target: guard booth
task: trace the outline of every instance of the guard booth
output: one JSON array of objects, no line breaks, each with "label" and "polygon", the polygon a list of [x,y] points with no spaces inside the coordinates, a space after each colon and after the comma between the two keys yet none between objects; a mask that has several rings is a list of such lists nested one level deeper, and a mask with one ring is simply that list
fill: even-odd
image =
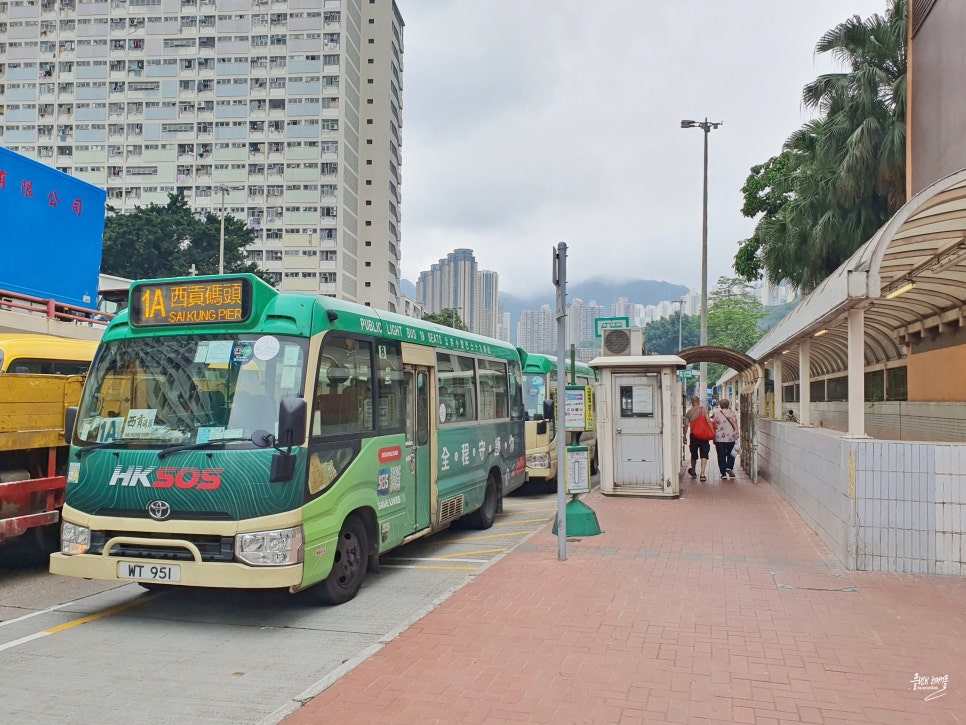
[{"label": "guard booth", "polygon": [[599,381],[596,387],[598,452],[600,464],[600,485],[602,493],[609,495],[676,497],[680,495],[679,479],[682,447],[682,390],[677,371],[686,367],[686,362],[678,356],[621,355],[597,357],[589,365],[599,371]]}]

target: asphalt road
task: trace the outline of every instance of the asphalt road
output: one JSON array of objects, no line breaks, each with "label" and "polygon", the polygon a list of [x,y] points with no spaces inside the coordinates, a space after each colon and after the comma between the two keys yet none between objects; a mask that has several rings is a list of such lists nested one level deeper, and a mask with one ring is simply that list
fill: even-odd
[{"label": "asphalt road", "polygon": [[504,501],[504,511],[490,530],[450,529],[382,556],[382,572],[369,576],[356,599],[334,609],[316,604],[308,592],[293,596],[283,592],[174,588],[150,593],[136,584],[93,582],[47,574],[44,561],[19,542],[0,547],[0,721],[7,723],[223,723],[274,723],[384,645],[499,558],[542,527],[537,536],[548,536],[557,506],[554,493],[532,493],[526,489]]}]

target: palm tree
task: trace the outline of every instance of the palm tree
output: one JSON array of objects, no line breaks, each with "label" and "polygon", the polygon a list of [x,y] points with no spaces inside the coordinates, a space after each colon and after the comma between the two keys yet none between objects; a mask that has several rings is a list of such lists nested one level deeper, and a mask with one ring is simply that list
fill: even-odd
[{"label": "palm tree", "polygon": [[741,244],[734,269],[746,279],[757,279],[764,270],[773,281],[788,279],[804,290],[812,289],[875,233],[905,201],[905,141],[907,0],[890,0],[885,16],[876,14],[864,21],[856,15],[823,34],[816,47],[817,53],[830,53],[848,69],[843,72],[823,75],[805,87],[803,97],[804,107],[819,111],[820,117],[804,125],[787,139],[781,155],[753,168],[743,190],[745,196],[744,215],[751,217],[763,214],[752,238]]}]

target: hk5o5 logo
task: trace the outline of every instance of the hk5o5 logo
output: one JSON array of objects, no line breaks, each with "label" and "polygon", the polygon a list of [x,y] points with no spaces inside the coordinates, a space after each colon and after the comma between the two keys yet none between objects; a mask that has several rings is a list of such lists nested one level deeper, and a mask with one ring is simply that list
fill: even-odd
[{"label": "hk5o5 logo", "polygon": [[207,490],[213,490],[219,488],[221,483],[221,474],[224,469],[205,469],[189,468],[179,469],[172,467],[157,468],[157,475],[153,479],[149,476],[155,471],[154,467],[133,466],[123,470],[117,466],[109,482],[109,486],[139,486],[155,488],[171,488]]}]

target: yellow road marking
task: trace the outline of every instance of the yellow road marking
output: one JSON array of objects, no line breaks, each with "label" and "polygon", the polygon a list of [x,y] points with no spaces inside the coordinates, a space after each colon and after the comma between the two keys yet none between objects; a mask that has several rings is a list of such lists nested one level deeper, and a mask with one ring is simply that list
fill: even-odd
[{"label": "yellow road marking", "polygon": [[515,520],[500,522],[495,523],[494,526],[505,526],[522,524],[531,523],[542,523],[551,519],[547,518],[543,518],[541,519]]},{"label": "yellow road marking", "polygon": [[[160,595],[154,594],[105,610],[101,612],[71,621],[0,645],[0,651],[8,650],[23,644],[90,622],[139,606]],[[38,613],[43,614],[53,611],[61,606],[67,606],[74,603],[70,602]]]},{"label": "yellow road marking", "polygon": [[508,532],[497,534],[482,536],[469,537],[462,539],[439,539],[431,542],[435,544],[456,543],[461,543],[469,541],[475,541],[496,538],[502,538],[508,536],[522,536],[529,535],[532,531],[524,531],[522,532]]},{"label": "yellow road marking", "polygon": [[84,624],[104,618],[142,605],[154,597],[145,597],[119,605],[103,611],[44,630],[45,634],[54,634]]},{"label": "yellow road marking", "polygon": [[440,555],[434,558],[444,559],[449,558],[461,558],[469,556],[492,553],[500,553],[506,551],[506,548],[499,548],[495,549],[481,550]]}]

